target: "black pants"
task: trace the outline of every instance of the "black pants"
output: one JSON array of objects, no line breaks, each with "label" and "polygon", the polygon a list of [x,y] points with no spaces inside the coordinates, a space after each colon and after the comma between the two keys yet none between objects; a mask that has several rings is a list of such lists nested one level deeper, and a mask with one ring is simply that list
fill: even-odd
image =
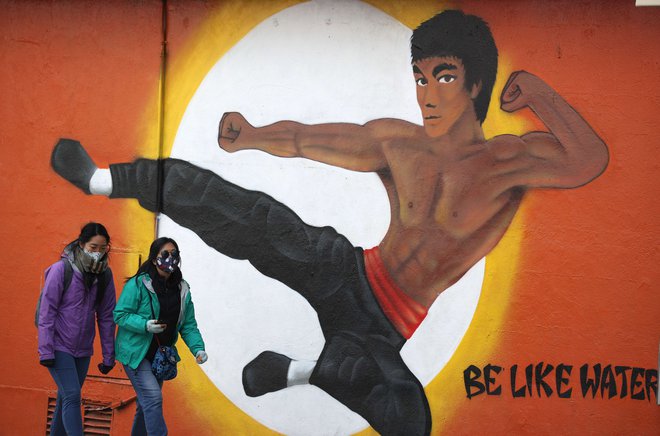
[{"label": "black pants", "polygon": [[421,385],[401,359],[399,351],[406,341],[393,327],[380,308],[367,281],[362,252],[331,227],[315,227],[306,224],[289,208],[264,193],[247,190],[226,181],[214,173],[181,160],[169,159],[158,161],[140,159],[132,163],[111,165],[113,188],[112,198],[136,198],[144,208],[155,212],[158,201],[158,168],[160,164],[162,180],[162,212],[179,224],[194,231],[206,244],[223,254],[236,259],[246,259],[261,273],[281,282],[302,295],[317,312],[326,343],[310,381],[362,416],[381,434],[429,434],[431,422],[428,404]]}]

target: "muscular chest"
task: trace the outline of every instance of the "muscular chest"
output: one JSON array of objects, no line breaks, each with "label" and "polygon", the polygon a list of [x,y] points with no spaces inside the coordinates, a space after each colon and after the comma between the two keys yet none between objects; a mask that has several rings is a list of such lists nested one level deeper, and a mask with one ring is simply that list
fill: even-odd
[{"label": "muscular chest", "polygon": [[447,229],[466,227],[477,228],[486,222],[497,212],[498,208],[493,206],[502,192],[498,184],[492,157],[486,153],[477,153],[459,158],[419,153],[411,156],[401,157],[390,164],[393,189],[389,189],[391,202],[396,205],[397,217],[404,226],[430,225]]},{"label": "muscular chest", "polygon": [[391,174],[391,189],[388,189],[391,204],[397,212],[398,217],[402,222],[413,224],[428,220],[434,214],[434,210],[437,205],[437,200],[442,196],[443,188],[443,174],[436,160],[422,154],[393,160],[390,166]]}]

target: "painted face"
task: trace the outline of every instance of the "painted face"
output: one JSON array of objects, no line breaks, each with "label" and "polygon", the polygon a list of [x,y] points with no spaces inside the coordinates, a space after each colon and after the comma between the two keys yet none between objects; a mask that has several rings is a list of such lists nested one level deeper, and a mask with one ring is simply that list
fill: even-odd
[{"label": "painted face", "polygon": [[84,251],[91,253],[99,252],[103,254],[108,251],[109,246],[105,237],[100,235],[95,235],[97,236],[92,237],[89,241],[81,245]]},{"label": "painted face", "polygon": [[424,125],[427,134],[432,137],[436,137],[446,134],[455,123],[467,112],[474,113],[473,99],[478,95],[478,88],[475,84],[470,91],[465,89],[465,71],[462,62],[454,57],[432,57],[417,61],[413,65],[413,72],[417,87],[417,100],[422,113]]}]

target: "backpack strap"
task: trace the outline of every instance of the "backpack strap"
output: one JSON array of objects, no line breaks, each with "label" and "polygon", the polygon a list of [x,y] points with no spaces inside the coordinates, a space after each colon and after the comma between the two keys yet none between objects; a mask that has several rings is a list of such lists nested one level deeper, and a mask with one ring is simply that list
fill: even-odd
[{"label": "backpack strap", "polygon": [[[69,287],[71,283],[73,275],[73,268],[70,262],[66,259],[60,259],[60,261],[64,263],[64,269],[63,286],[62,297],[66,291]],[[39,313],[42,299],[43,295],[43,283],[42,283],[40,292],[36,307],[35,316],[35,326],[38,327],[39,317]],[[47,275],[50,270],[45,274]]]},{"label": "backpack strap", "polygon": [[64,276],[63,285],[64,283],[63,291],[62,295],[63,295],[69,287],[72,281],[73,273],[73,268],[70,262],[66,259],[61,259],[61,260],[64,264]]}]

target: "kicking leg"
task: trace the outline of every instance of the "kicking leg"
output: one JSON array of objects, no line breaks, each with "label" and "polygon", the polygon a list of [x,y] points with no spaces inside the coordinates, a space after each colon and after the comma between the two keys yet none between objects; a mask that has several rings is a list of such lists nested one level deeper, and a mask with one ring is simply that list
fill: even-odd
[{"label": "kicking leg", "polygon": [[381,337],[372,336],[364,340],[349,333],[330,337],[323,350],[318,362],[308,361],[298,362],[284,355],[270,351],[263,352],[244,367],[243,374],[243,387],[248,396],[254,397],[277,391],[296,384],[313,384],[325,391],[334,398],[367,420],[372,427],[383,435],[430,435],[431,421],[430,409],[422,386],[402,360],[398,350]]},{"label": "kicking leg", "polygon": [[110,198],[136,198],[145,209],[156,212],[159,205],[164,213],[180,225],[190,229],[212,248],[232,258],[249,260],[260,272],[281,282],[300,293],[316,308],[320,301],[336,292],[343,284],[341,278],[348,276],[354,268],[354,248],[347,239],[330,227],[315,227],[306,224],[289,208],[264,193],[247,190],[224,180],[213,172],[178,159],[153,160],[139,159],[131,163],[110,165],[111,183],[107,178],[106,170],[99,170],[79,142],[62,138],[54,148],[51,158],[51,163],[56,172],[86,193],[110,193]]}]

